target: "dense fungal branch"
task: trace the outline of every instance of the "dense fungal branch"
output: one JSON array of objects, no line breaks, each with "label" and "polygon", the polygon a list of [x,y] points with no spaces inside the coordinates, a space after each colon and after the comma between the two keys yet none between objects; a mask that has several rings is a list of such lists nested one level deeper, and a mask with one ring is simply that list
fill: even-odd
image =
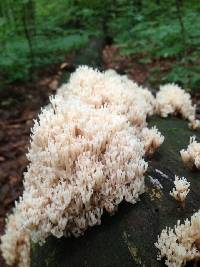
[{"label": "dense fungal branch", "polygon": [[200,126],[199,125],[199,121],[195,119],[196,106],[192,104],[191,96],[183,90],[177,85],[173,84],[167,84],[165,85],[160,87],[160,91],[157,93],[156,98],[156,112],[162,117],[166,117],[170,114],[174,114],[175,115],[180,114],[184,118],[188,120],[189,120],[189,127],[193,129],[195,129]]},{"label": "dense fungal branch", "polygon": [[197,142],[195,136],[191,137],[190,138],[190,142],[186,150],[182,149],[180,152],[183,163],[189,168],[192,169],[194,167],[198,169],[200,169],[200,143]]},{"label": "dense fungal branch", "polygon": [[200,210],[192,216],[190,222],[187,218],[182,225],[179,220],[176,225],[173,229],[167,228],[163,230],[158,238],[158,241],[154,244],[159,250],[158,259],[166,258],[165,262],[167,266],[172,267],[180,267],[185,266],[186,262],[193,260],[200,260],[200,251],[199,247],[200,233]]},{"label": "dense fungal branch", "polygon": [[186,197],[190,190],[190,188],[189,190],[190,184],[184,177],[180,178],[177,176],[175,176],[175,182],[174,180],[175,189],[174,187],[171,193],[170,191],[170,195],[175,198],[177,202],[181,203],[181,204],[184,208],[185,204],[185,201]]},{"label": "dense fungal branch", "polygon": [[162,136],[160,132],[159,132],[155,126],[150,129],[146,127],[142,129],[141,136],[142,134],[144,144],[145,152],[146,155],[150,155],[154,154],[154,153],[159,146],[164,142],[164,136]]}]

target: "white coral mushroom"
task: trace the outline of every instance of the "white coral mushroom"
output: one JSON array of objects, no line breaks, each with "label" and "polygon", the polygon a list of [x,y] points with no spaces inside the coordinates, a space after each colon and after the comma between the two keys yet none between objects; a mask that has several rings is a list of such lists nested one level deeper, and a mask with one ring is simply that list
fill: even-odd
[{"label": "white coral mushroom", "polygon": [[6,234],[1,237],[1,248],[2,254],[8,265],[13,265],[14,262],[18,262],[20,263],[20,267],[25,267],[29,266],[30,262],[30,237],[29,233],[25,229],[19,228],[18,227],[21,223],[21,215],[15,208],[14,214],[11,214],[7,219],[6,230]]},{"label": "white coral mushroom", "polygon": [[189,187],[190,187],[190,183],[188,182],[186,178],[182,177],[183,178],[179,178],[178,176],[175,176],[175,182],[174,180],[175,189],[174,187],[171,193],[170,191],[170,195],[173,197],[179,202],[184,204],[185,202],[186,197],[190,190]]},{"label": "white coral mushroom", "polygon": [[162,258],[166,258],[165,263],[168,267],[180,267],[185,266],[186,262],[193,260],[200,260],[200,210],[191,217],[191,222],[187,218],[184,223],[185,224],[181,224],[179,220],[173,230],[172,228],[167,228],[163,230],[158,238],[158,240],[154,245],[159,249],[158,260]]},{"label": "white coral mushroom", "polygon": [[103,73],[89,68],[85,66],[81,67],[72,75],[68,84],[64,85],[58,90],[58,94],[64,97],[65,99],[69,97],[69,93],[77,96],[86,104],[96,108],[107,107],[111,113],[115,113],[126,116],[129,121],[133,124],[138,126],[146,124],[146,119],[148,115],[152,115],[154,111],[155,105],[155,100],[153,96],[150,91],[139,86],[125,76],[118,75],[116,72],[110,70]]},{"label": "white coral mushroom", "polygon": [[190,138],[190,142],[186,150],[182,149],[180,152],[183,163],[189,168],[192,169],[193,167],[197,167],[195,168],[200,169],[200,143],[197,142],[195,136],[191,137]]},{"label": "white coral mushroom", "polygon": [[160,145],[164,142],[164,138],[155,126],[151,128],[150,129],[146,127],[142,129],[142,130],[141,134],[143,139],[145,152],[146,155],[152,155]]},{"label": "white coral mushroom", "polygon": [[163,117],[167,117],[170,114],[181,114],[183,118],[189,120],[189,127],[193,129],[195,129],[200,126],[199,125],[199,121],[195,119],[196,106],[192,104],[191,96],[178,86],[179,85],[173,84],[167,84],[165,85],[160,87],[160,91],[157,93],[156,98],[156,110],[159,115]]},{"label": "white coral mushroom", "polygon": [[9,216],[5,234],[1,239],[1,250],[8,265],[18,262],[20,267],[24,267],[29,264],[29,238],[36,242],[44,242],[50,234],[58,237],[71,235],[80,236],[88,227],[101,223],[101,217],[104,210],[110,213],[115,212],[119,204],[123,199],[131,203],[135,203],[144,191],[144,174],[147,168],[147,164],[143,158],[145,153],[153,152],[162,142],[163,138],[156,129],[142,130],[147,125],[146,120],[147,116],[153,114],[155,102],[152,94],[127,78],[110,71],[102,73],[84,66],[79,68],[71,77],[68,84],[62,86],[58,91],[56,96],[50,98],[50,103],[41,113],[33,128],[28,158],[30,162],[28,169],[24,176],[24,190],[23,195],[15,207],[14,214]]}]

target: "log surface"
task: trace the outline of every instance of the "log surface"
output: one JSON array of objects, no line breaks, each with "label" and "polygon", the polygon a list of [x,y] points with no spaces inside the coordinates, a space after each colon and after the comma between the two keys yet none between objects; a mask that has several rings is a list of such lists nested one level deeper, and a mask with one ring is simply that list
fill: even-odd
[{"label": "log surface", "polygon": [[[179,152],[182,148],[186,148],[189,142],[189,137],[193,135],[197,135],[197,140],[200,141],[200,130],[194,132],[188,129],[187,122],[177,118],[172,118],[163,119],[156,117],[152,117],[149,122],[149,125],[156,125],[161,132],[165,137],[164,143],[149,161],[149,167],[146,176],[146,192],[140,197],[140,201],[134,205],[127,203],[120,204],[118,211],[113,217],[105,213],[102,218],[102,224],[89,229],[85,232],[84,236],[77,238],[62,238],[58,239],[50,237],[42,247],[38,245],[34,245],[32,251],[32,257],[31,267],[43,267],[47,266],[54,267],[121,267],[135,267],[139,266],[146,267],[150,266],[155,267],[165,266],[164,261],[160,262],[156,260],[157,250],[154,245],[157,240],[157,236],[165,226],[173,227],[179,218],[182,222],[185,218],[189,217],[200,208],[200,172],[187,170],[183,165]],[[189,193],[186,199],[186,206],[184,209],[169,195],[169,191],[173,188],[174,174],[186,177],[191,184]],[[163,188],[161,189],[151,183],[149,176],[159,181]]]}]

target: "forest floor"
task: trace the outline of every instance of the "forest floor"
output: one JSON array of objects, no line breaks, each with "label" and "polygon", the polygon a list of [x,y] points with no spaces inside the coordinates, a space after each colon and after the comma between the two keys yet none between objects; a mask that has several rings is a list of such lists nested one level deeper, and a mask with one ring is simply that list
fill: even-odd
[{"label": "forest floor", "polygon": [[[10,211],[14,204],[21,194],[23,189],[23,173],[26,169],[28,163],[26,156],[28,149],[30,137],[30,130],[33,125],[33,119],[37,118],[37,115],[40,111],[42,106],[48,103],[49,95],[53,94],[59,84],[60,78],[62,74],[62,65],[57,65],[49,69],[42,72],[38,81],[33,83],[28,83],[24,85],[16,84],[8,87],[6,91],[6,96],[0,99],[0,235],[3,234],[5,222],[6,213]],[[150,74],[148,70],[152,67],[159,66],[163,73],[168,69],[168,62],[164,61],[156,61],[150,64],[142,65],[135,62],[132,58],[119,56],[117,49],[113,46],[106,46],[102,53],[103,64],[105,68],[113,68],[120,72],[125,71],[130,78],[142,85],[148,85],[148,79]],[[198,112],[200,109],[200,93],[196,93],[193,97],[193,102],[197,104]],[[0,266],[2,267],[6,266],[0,255]],[[196,115],[200,120],[200,113]]]}]

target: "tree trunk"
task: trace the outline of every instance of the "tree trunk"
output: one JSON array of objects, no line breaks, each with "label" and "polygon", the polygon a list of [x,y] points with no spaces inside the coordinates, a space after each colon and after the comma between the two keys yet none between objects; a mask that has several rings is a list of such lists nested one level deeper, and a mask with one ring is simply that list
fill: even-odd
[{"label": "tree trunk", "polygon": [[181,10],[181,1],[179,0],[175,0],[176,4],[176,9],[179,22],[181,31],[181,35],[184,48],[184,56],[186,56],[187,50],[186,35],[186,33],[183,21]]},{"label": "tree trunk", "polygon": [[27,1],[29,2],[23,4],[22,9],[22,17],[24,32],[28,44],[29,50],[30,67],[29,72],[30,79],[33,80],[35,75],[35,62],[34,45],[35,27],[35,9],[34,2],[31,0]]}]

